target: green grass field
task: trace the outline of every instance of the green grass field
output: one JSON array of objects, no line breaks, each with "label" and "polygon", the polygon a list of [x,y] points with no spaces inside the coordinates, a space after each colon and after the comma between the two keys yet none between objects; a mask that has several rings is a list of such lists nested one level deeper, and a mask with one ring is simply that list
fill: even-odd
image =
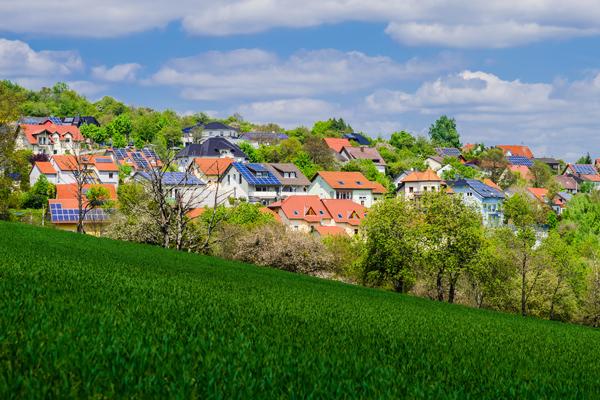
[{"label": "green grass field", "polygon": [[443,398],[588,398],[600,395],[600,332],[593,329],[471,309],[207,257],[17,224],[0,223],[0,398],[132,397],[143,398],[274,398],[336,397],[369,398],[430,397]]}]

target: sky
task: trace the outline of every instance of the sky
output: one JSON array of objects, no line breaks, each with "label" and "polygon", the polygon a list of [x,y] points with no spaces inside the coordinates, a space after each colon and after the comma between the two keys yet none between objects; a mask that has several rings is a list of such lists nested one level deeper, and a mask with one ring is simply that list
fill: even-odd
[{"label": "sky", "polygon": [[376,137],[388,137],[393,131],[404,130],[425,135],[430,125],[443,113],[455,118],[463,142],[530,145],[536,156],[555,156],[571,161],[588,152],[600,158],[600,3],[596,0],[446,0],[278,0],[102,0],[0,0],[0,79],[9,79],[34,90],[61,80],[93,101],[107,94],[132,105],[174,110],[182,114],[204,111],[219,118],[238,112],[247,120],[259,123],[275,122],[287,128],[303,125],[310,127],[315,120],[341,116],[355,129]]}]

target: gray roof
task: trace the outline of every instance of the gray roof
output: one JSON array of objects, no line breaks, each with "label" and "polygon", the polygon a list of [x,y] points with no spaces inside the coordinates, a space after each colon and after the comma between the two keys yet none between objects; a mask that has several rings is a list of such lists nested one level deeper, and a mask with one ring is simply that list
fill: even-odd
[{"label": "gray roof", "polygon": [[183,149],[177,154],[176,158],[193,157],[221,157],[221,150],[230,150],[235,158],[248,158],[239,147],[222,137],[212,137],[199,144],[190,144]]},{"label": "gray roof", "polygon": [[375,164],[382,165],[386,165],[385,161],[376,148],[372,147],[363,146],[355,147],[347,147],[347,146],[342,149],[349,154],[352,159],[367,159],[372,160]]},{"label": "gray roof", "polygon": [[[309,186],[311,182],[310,182],[294,164],[290,163],[267,163],[262,164],[273,173],[276,177],[283,185],[300,186]],[[293,172],[296,174],[296,178],[284,178],[283,173],[285,172]]]}]

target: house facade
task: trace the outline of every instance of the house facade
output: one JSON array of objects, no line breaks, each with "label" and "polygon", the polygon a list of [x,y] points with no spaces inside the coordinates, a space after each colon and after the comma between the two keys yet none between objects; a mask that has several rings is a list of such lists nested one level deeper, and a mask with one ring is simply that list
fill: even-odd
[{"label": "house facade", "polygon": [[465,203],[476,208],[482,216],[484,226],[498,226],[503,223],[504,215],[503,216],[502,205],[505,197],[502,192],[477,180],[471,179],[461,179],[448,182],[452,189],[455,195],[461,196]]},{"label": "house facade", "polygon": [[397,187],[397,195],[411,200],[421,196],[428,192],[435,192],[440,191],[443,181],[432,169],[428,169],[423,172],[417,171],[413,171],[407,174],[399,180]]},{"label": "house facade", "polygon": [[48,181],[56,185],[63,184],[72,184],[76,183],[78,174],[85,174],[87,183],[92,184],[106,184],[118,187],[119,181],[119,171],[118,167],[109,156],[89,155],[82,155],[77,157],[73,155],[55,155],[50,157],[48,162],[36,162],[30,173],[30,185],[35,184],[41,175],[46,175]]},{"label": "house facade", "polygon": [[247,160],[247,157],[239,147],[230,141],[223,137],[211,137],[199,144],[190,144],[183,149],[176,155],[175,159],[178,164],[181,171],[185,171],[196,158],[230,158],[237,162],[242,162]]},{"label": "house facade", "polygon": [[23,124],[19,125],[19,132],[16,141],[16,149],[26,149],[30,150],[35,154],[61,155],[68,154],[74,154],[79,148],[84,139],[77,126],[67,125],[57,125],[48,120],[41,125],[31,124]]},{"label": "house facade", "polygon": [[225,172],[221,179],[221,187],[230,197],[247,201],[251,203],[259,203],[267,205],[278,200],[282,188],[282,184],[272,172],[262,164],[254,163],[245,164],[240,162],[233,162]]},{"label": "house facade", "polygon": [[[183,129],[183,143],[186,145],[197,143],[201,143],[210,138],[221,137],[231,139],[237,139],[239,136],[239,130],[236,128],[220,122],[211,122],[204,124],[199,124],[189,127]],[[198,135],[199,139],[194,138],[194,135]]]},{"label": "house facade", "polygon": [[319,196],[322,199],[342,199],[351,200],[358,204],[367,207],[372,206],[383,194],[379,193],[378,197],[374,192],[382,191],[381,185],[376,185],[365,177],[362,173],[356,172],[319,171],[312,181],[308,193]]},{"label": "house facade", "polygon": [[306,194],[311,183],[293,163],[265,163],[264,166],[282,183],[280,194],[281,197],[285,197]]}]

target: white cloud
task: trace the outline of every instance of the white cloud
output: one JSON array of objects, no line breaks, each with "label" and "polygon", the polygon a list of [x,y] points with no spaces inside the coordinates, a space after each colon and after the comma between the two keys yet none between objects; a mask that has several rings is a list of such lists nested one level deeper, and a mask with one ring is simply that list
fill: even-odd
[{"label": "white cloud", "polygon": [[281,99],[272,101],[260,102],[253,102],[239,106],[236,111],[249,120],[260,123],[274,122],[287,127],[293,127],[304,124],[311,125],[316,120],[327,118],[340,112],[339,106],[319,99],[305,98],[296,98],[292,99]]},{"label": "white cloud", "polygon": [[442,55],[438,60],[424,61],[416,58],[403,63],[397,63],[388,57],[367,55],[357,51],[346,52],[330,49],[298,52],[285,59],[280,59],[274,54],[258,49],[240,49],[228,52],[210,52],[191,57],[172,60],[152,76],[146,83],[181,87],[183,97],[194,100],[213,100],[233,98],[251,99],[281,97],[289,98],[314,96],[320,94],[343,94],[371,89],[379,84],[396,82],[421,77],[454,67],[460,62],[451,55]]},{"label": "white cloud", "polygon": [[[388,24],[387,32],[395,39],[408,44],[426,44],[456,47],[505,47],[554,38],[566,38],[600,33],[600,3],[595,0],[494,0],[476,2],[469,0],[397,0],[307,0],[300,2],[293,0],[155,0],[150,8],[146,0],[107,0],[100,2],[93,0],[23,0],[0,2],[0,13],[3,17],[2,30],[14,32],[101,37],[117,36],[164,27],[173,22],[181,23],[188,33],[209,36],[256,33],[279,27],[299,28],[350,21],[376,22]],[[48,15],[52,15],[53,24],[48,24]]]},{"label": "white cloud", "polygon": [[83,62],[76,52],[66,51],[34,51],[27,43],[17,40],[0,39],[0,77],[15,79],[28,77],[30,78],[48,76],[64,76],[83,69]]},{"label": "white cloud", "polygon": [[532,83],[516,80],[508,81],[490,73],[465,71],[424,83],[413,92],[385,90],[378,90],[365,98],[365,105],[375,118],[402,119],[409,122],[396,128],[404,127],[421,132],[442,113],[455,117],[465,141],[483,141],[488,144],[511,143],[524,143],[530,145],[536,153],[574,159],[576,155],[591,149],[600,147],[600,138],[595,134],[600,128],[596,117],[600,112],[600,73],[576,82]]},{"label": "white cloud", "polygon": [[103,65],[92,68],[92,76],[98,79],[111,82],[131,81],[135,81],[137,73],[141,67],[141,65],[136,63],[128,63],[124,64],[119,64],[109,68]]},{"label": "white cloud", "polygon": [[76,81],[66,81],[67,85],[72,89],[76,91],[80,94],[87,96],[93,96],[106,90],[107,90],[107,85],[99,84],[94,82],[83,80],[78,80]]}]

